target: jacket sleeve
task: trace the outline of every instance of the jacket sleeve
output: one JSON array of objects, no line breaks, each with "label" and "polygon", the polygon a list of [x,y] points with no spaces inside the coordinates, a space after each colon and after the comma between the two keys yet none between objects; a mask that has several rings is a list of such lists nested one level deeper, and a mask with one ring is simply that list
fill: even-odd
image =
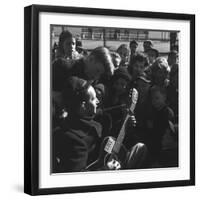
[{"label": "jacket sleeve", "polygon": [[57,172],[74,172],[81,171],[86,167],[88,158],[88,151],[86,143],[78,136],[73,133],[69,132],[62,134],[56,136],[55,141],[55,158],[56,163],[55,167]]}]

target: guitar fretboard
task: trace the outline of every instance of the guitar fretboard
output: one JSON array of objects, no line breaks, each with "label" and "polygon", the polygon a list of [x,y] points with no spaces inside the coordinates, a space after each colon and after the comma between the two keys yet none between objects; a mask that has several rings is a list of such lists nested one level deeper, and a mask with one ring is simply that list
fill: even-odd
[{"label": "guitar fretboard", "polygon": [[125,129],[128,118],[129,120],[130,114],[128,113],[125,118],[124,122],[118,136],[114,146],[113,149],[114,152],[117,153],[120,151],[121,145],[123,142],[125,135]]}]

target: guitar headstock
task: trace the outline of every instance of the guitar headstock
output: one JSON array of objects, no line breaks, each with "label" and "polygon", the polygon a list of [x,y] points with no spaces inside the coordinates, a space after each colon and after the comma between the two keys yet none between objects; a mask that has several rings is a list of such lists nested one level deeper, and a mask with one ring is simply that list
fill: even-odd
[{"label": "guitar headstock", "polygon": [[134,88],[132,88],[130,92],[131,104],[129,110],[132,114],[133,113],[135,109],[137,103],[138,97],[138,91]]}]

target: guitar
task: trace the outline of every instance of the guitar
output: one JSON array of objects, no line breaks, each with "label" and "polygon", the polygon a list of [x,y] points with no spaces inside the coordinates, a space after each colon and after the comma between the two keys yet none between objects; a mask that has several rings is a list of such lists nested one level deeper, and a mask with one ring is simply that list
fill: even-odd
[{"label": "guitar", "polygon": [[122,126],[118,135],[117,139],[111,136],[105,137],[101,145],[100,149],[100,153],[98,159],[86,167],[86,171],[93,170],[102,170],[119,169],[125,167],[126,160],[127,154],[127,150],[123,144],[123,139],[124,141],[126,131],[125,130],[127,121],[131,115],[133,115],[136,105],[138,97],[138,93],[136,89],[134,87],[131,94],[131,104],[129,109],[128,110]]}]

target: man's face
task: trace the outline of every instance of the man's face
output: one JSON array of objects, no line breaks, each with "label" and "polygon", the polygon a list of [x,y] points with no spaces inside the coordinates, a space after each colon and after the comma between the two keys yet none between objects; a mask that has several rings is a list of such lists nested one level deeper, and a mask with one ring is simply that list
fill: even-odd
[{"label": "man's face", "polygon": [[72,57],[72,54],[75,50],[76,45],[76,41],[75,38],[66,38],[66,39],[63,44],[64,53],[65,55],[70,57],[71,55]]},{"label": "man's face", "polygon": [[97,108],[97,104],[99,103],[98,99],[97,99],[95,90],[91,85],[88,89],[88,97],[89,97],[87,102],[85,104],[85,115],[90,116],[94,116],[96,113]]}]

